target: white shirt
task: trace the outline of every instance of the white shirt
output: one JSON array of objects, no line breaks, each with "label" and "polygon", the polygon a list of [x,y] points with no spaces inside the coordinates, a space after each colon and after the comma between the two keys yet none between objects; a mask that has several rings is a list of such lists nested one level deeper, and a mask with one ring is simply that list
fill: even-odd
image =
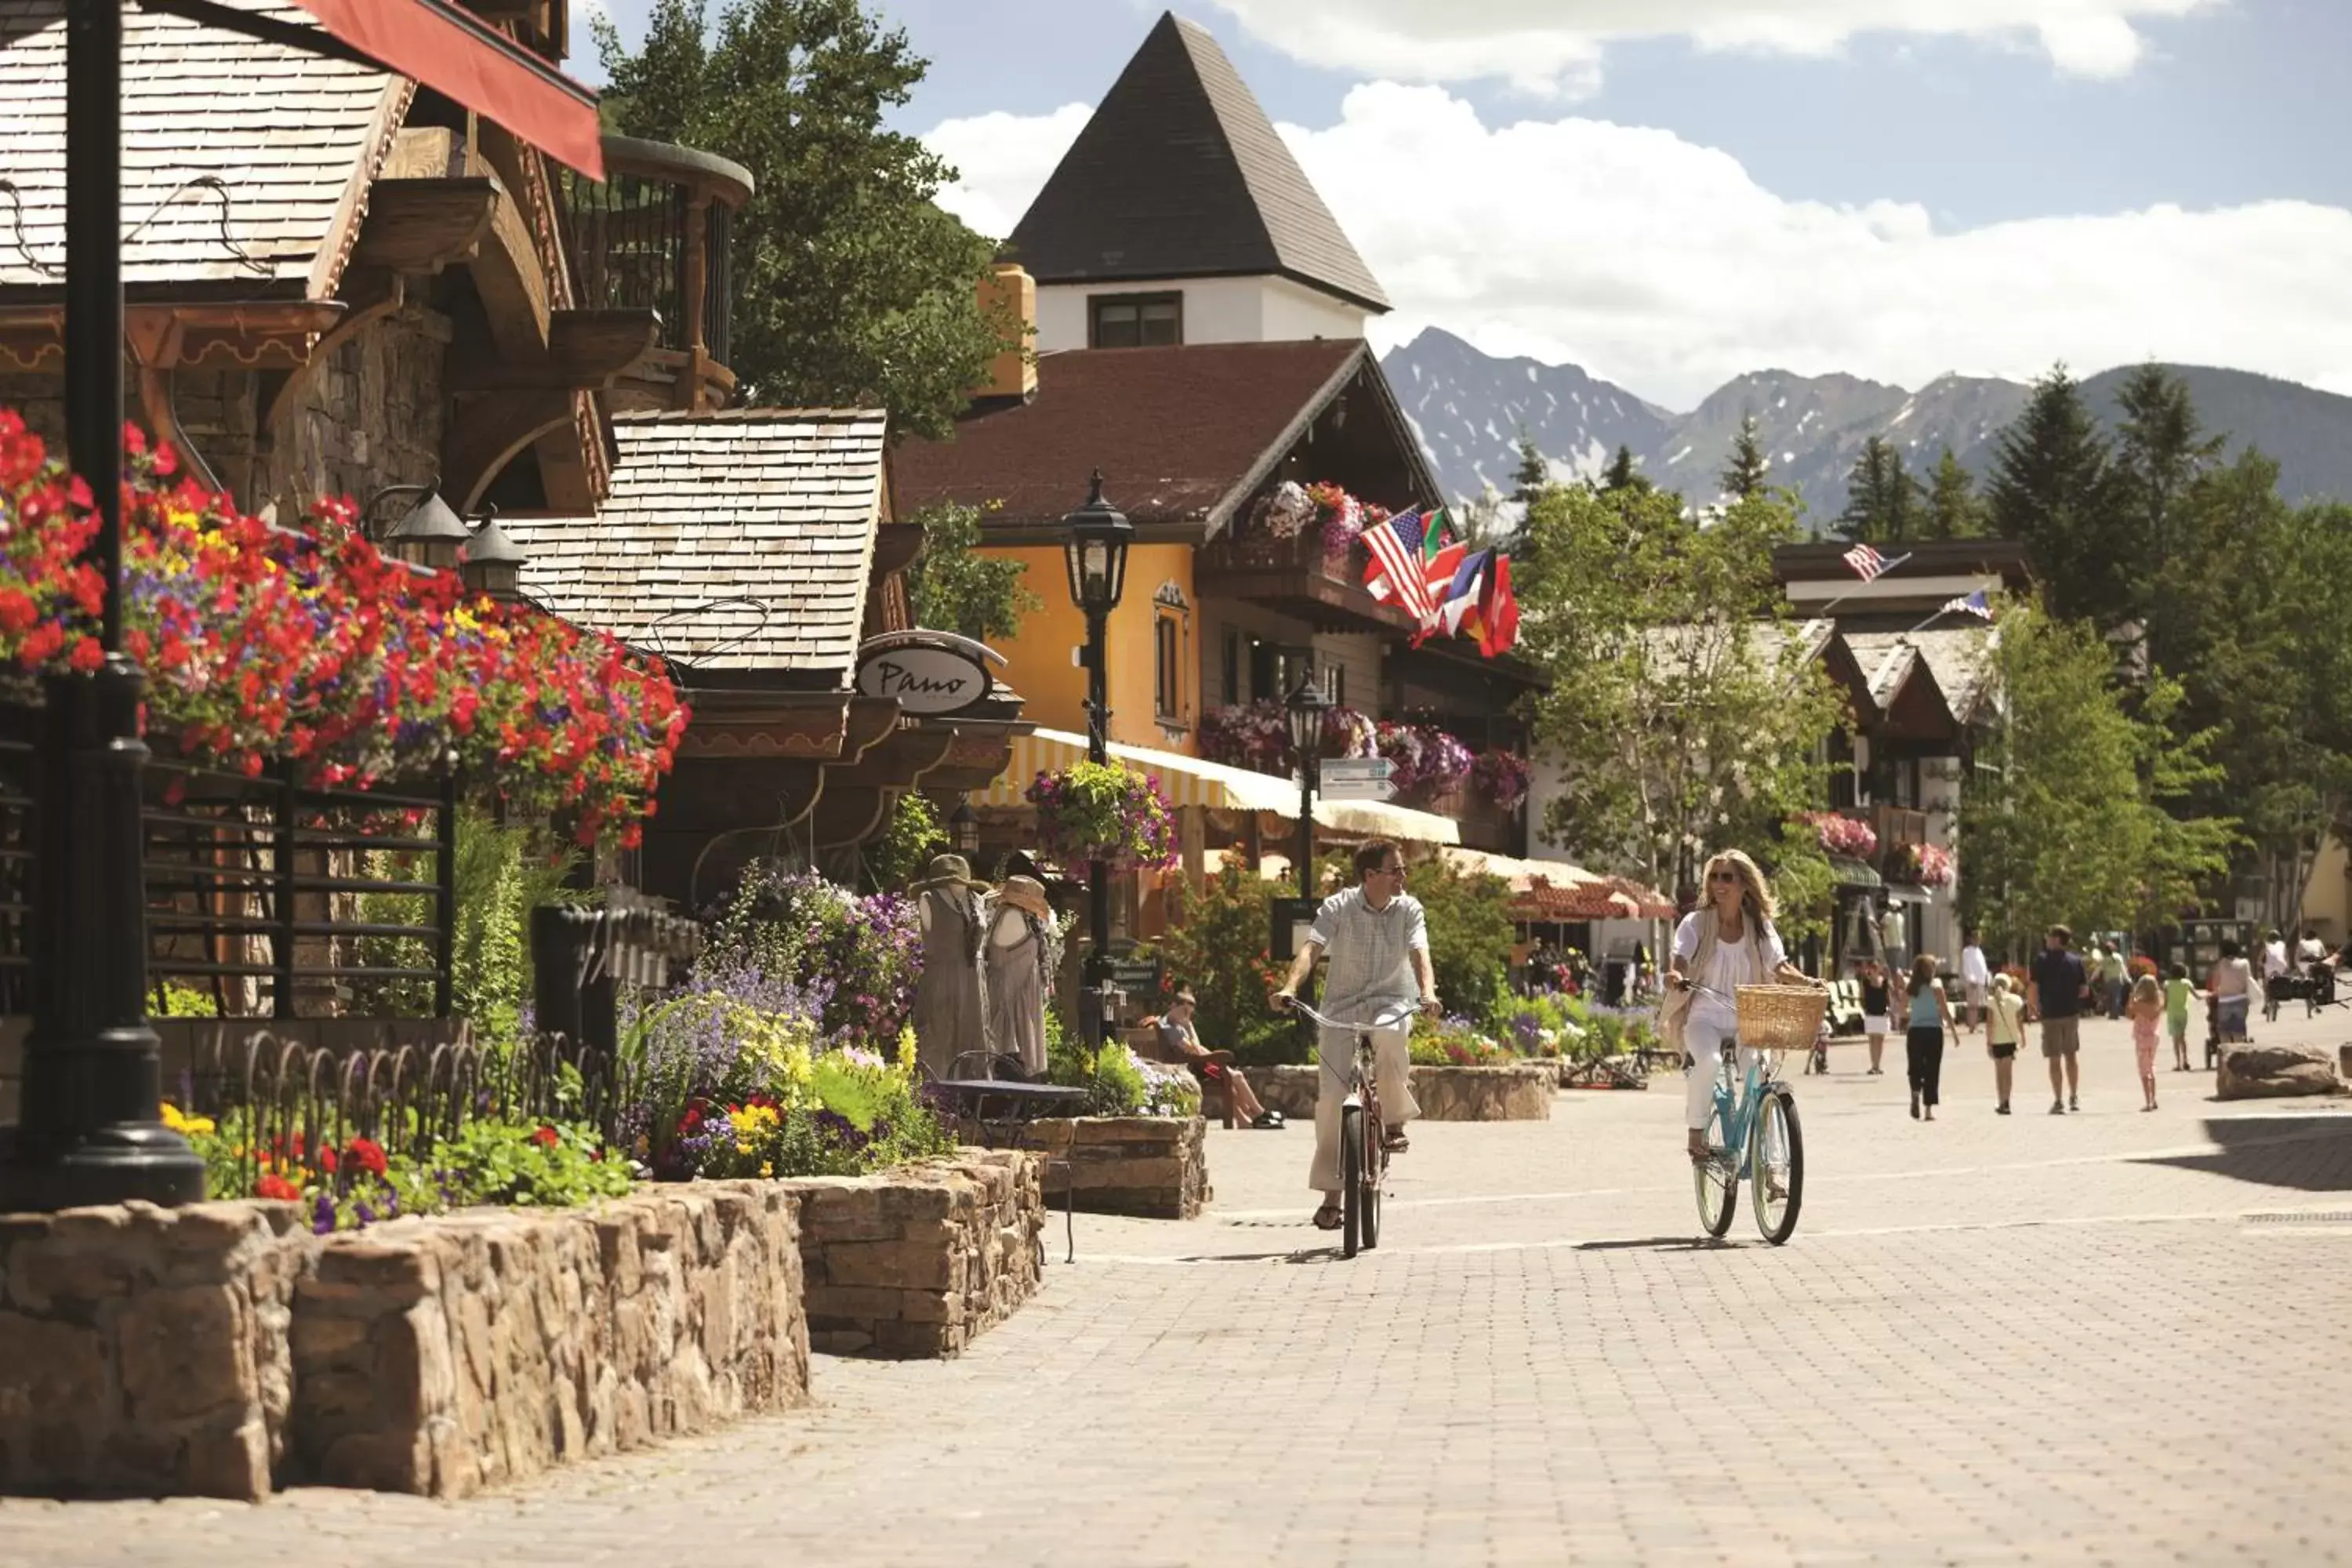
[{"label": "white shirt", "polygon": [[2290,969],[2285,945],[2283,941],[2265,942],[2263,954],[2263,973],[2265,980],[2284,974]]},{"label": "white shirt", "polygon": [[1980,946],[1970,944],[1963,948],[1960,958],[1960,977],[1964,985],[1972,987],[1990,985],[1990,974],[1988,964]]},{"label": "white shirt", "polygon": [[1398,894],[1383,910],[1372,910],[1359,885],[1331,896],[1318,908],[1310,939],[1322,945],[1328,961],[1325,982],[1325,999],[1319,1010],[1330,1017],[1351,1022],[1366,1022],[1379,1004],[1412,1002],[1422,994],[1409,954],[1430,947],[1423,905],[1410,894]]},{"label": "white shirt", "polygon": [[2297,962],[2307,963],[2322,960],[2326,955],[2325,946],[2317,939],[2306,937],[2299,942],[2296,952]]},{"label": "white shirt", "polygon": [[[1709,988],[1693,999],[1692,1015],[1728,1029],[1736,1024],[1735,998],[1738,985],[1767,983],[1780,963],[1785,961],[1785,949],[1775,930],[1767,922],[1760,943],[1751,941],[1743,913],[1742,934],[1737,942],[1723,941],[1718,929],[1707,973],[1689,974],[1694,981]],[[1697,955],[1703,925],[1717,919],[1712,908],[1687,914],[1676,928],[1672,953],[1685,961],[1685,973]],[[1761,973],[1757,969],[1757,949],[1760,945],[1764,961]]]}]

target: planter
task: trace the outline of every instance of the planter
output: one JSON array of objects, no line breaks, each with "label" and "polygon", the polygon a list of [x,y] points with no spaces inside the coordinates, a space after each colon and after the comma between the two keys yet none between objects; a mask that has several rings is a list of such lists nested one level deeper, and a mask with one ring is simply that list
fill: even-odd
[{"label": "planter", "polygon": [[1029,1124],[1029,1144],[1049,1158],[1043,1178],[1049,1205],[1069,1195],[1075,1207],[1090,1212],[1179,1220],[1196,1218],[1213,1192],[1207,1178],[1203,1118],[1133,1118],[1048,1119]]},{"label": "planter", "polygon": [[949,1357],[1020,1308],[1042,1282],[1044,1208],[1038,1159],[1034,1153],[971,1150],[952,1157],[861,1177],[793,1179],[772,1184],[800,1195],[800,1251],[811,1343],[821,1352],[893,1358]]},{"label": "planter", "polygon": [[[1559,1068],[1546,1059],[1487,1068],[1416,1066],[1412,1068],[1412,1092],[1421,1108],[1420,1121],[1485,1121],[1549,1120],[1551,1096],[1559,1082]],[[1312,1065],[1245,1068],[1245,1077],[1266,1106],[1298,1121],[1314,1115],[1319,1068]]]}]

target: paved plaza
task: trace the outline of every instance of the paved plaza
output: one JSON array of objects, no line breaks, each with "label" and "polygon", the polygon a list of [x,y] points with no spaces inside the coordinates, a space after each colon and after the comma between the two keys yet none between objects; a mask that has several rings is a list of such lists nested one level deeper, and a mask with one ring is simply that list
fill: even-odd
[{"label": "paved plaza", "polygon": [[[1761,1245],[1744,1208],[1726,1246],[1699,1246],[1674,1092],[1562,1094],[1549,1123],[1423,1126],[1397,1170],[1380,1251],[1345,1264],[1306,1223],[1308,1131],[1211,1133],[1216,1204],[1195,1224],[1077,1217],[1078,1263],[1064,1267],[1057,1215],[1045,1291],[955,1363],[888,1364],[817,1358],[815,1407],[570,1470],[467,1504],[309,1489],[253,1508],[215,1503],[0,1504],[0,1564],[302,1563],[983,1564],[1544,1564],[1570,1563],[2326,1563],[2352,1556],[2352,1103],[2213,1104],[2207,1074],[2161,1074],[2162,1110],[2142,1115],[2124,1025],[2086,1026],[2084,1112],[2053,1118],[2029,1060],[2013,1117],[1996,1117],[1980,1042],[1953,1048],[1938,1123],[1906,1118],[1898,1039],[1882,1079],[1861,1076],[1861,1048],[1841,1049],[1831,1077],[1798,1079],[1810,1168],[1800,1233],[1784,1250]],[[2328,1043],[2352,1037],[2352,1014],[2276,1030]]]}]

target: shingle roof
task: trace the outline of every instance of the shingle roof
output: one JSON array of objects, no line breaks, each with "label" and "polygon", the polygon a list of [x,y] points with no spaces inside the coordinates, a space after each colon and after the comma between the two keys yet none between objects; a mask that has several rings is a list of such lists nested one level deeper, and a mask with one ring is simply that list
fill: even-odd
[{"label": "shingle roof", "polygon": [[711,414],[628,416],[614,420],[620,451],[605,508],[593,519],[517,519],[501,522],[531,557],[522,574],[524,590],[556,614],[703,669],[837,672],[845,689],[861,635],[881,505],[887,416],[870,411],[750,409]]},{"label": "shingle roof", "polygon": [[1845,633],[1843,638],[1870,680],[1872,695],[1883,710],[1895,700],[1910,671],[1924,664],[1953,716],[1965,723],[1973,716],[1984,694],[1996,631],[1987,626],[1961,626],[1905,633]]},{"label": "shingle roof", "polygon": [[1843,637],[1867,681],[1871,696],[1884,712],[1900,690],[1904,681],[1919,661],[1918,650],[1911,639],[1899,633],[1848,633]]},{"label": "shingle roof", "polygon": [[1204,28],[1169,13],[1151,31],[1013,230],[1010,252],[1040,283],[1281,273],[1383,312],[1391,302],[1213,37]]},{"label": "shingle roof", "polygon": [[[406,79],[126,5],[123,13],[122,258],[126,283],[300,280],[309,298],[328,297],[356,226],[366,182],[379,164],[412,89]],[[0,177],[15,186],[15,205],[0,191],[0,284],[57,287],[61,281],[65,239],[65,0],[0,0]],[[276,0],[226,0],[229,5],[295,23],[309,23],[308,14]],[[188,183],[205,175],[224,183],[218,189]]]},{"label": "shingle roof", "polygon": [[1103,470],[1108,496],[1137,524],[1223,524],[1221,506],[1244,499],[1244,482],[1278,451],[1286,437],[1360,370],[1381,374],[1360,341],[1298,341],[1065,352],[1041,357],[1038,391],[1033,402],[982,412],[961,422],[950,442],[906,441],[893,456],[893,494],[900,515],[939,501],[1004,502],[992,524],[1055,523],[1085,498],[1089,470]]}]

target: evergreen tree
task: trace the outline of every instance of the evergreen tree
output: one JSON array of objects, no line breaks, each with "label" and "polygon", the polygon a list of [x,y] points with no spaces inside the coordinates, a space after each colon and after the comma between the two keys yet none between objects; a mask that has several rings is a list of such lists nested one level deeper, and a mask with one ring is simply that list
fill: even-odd
[{"label": "evergreen tree", "polygon": [[1976,493],[1974,479],[1948,446],[1944,450],[1930,485],[1923,536],[1929,539],[1945,540],[1976,537],[1985,533],[1984,504]]},{"label": "evergreen tree", "polygon": [[2037,383],[2026,408],[1999,438],[1996,463],[1987,499],[1996,533],[2023,542],[2052,614],[2063,619],[2089,619],[2107,630],[2132,619],[2137,608],[2130,581],[2132,542],[2115,506],[2109,447],[2075,382],[2062,363]]},{"label": "evergreen tree", "polygon": [[604,100],[613,129],[635,137],[674,142],[735,160],[757,174],[757,188],[731,222],[732,339],[728,360],[751,402],[785,406],[879,406],[891,410],[893,432],[945,437],[995,353],[1020,332],[1018,324],[982,310],[976,291],[995,247],[934,202],[956,174],[917,138],[887,123],[929,68],[901,29],[888,27],[858,0],[728,0],[713,35],[704,0],[655,0],[643,48],[632,55],[603,16],[593,21],[610,84]]},{"label": "evergreen tree", "polygon": [[1549,464],[1523,426],[1517,443],[1518,460],[1515,474],[1515,489],[1509,499],[1524,510],[1552,484]]},{"label": "evergreen tree", "polygon": [[1726,497],[1737,500],[1751,500],[1760,494],[1766,487],[1769,460],[1761,445],[1759,421],[1752,413],[1744,415],[1736,436],[1730,459],[1718,479]]},{"label": "evergreen tree", "polygon": [[2115,503],[2122,516],[2118,523],[2138,536],[2137,555],[2151,584],[2164,577],[2182,542],[2180,510],[2196,476],[2216,465],[2227,442],[2223,436],[2206,437],[2186,382],[2161,366],[2151,363],[2135,369],[2116,395],[2120,418],[2114,455]]},{"label": "evergreen tree", "polygon": [[1598,488],[1602,494],[1613,494],[1631,490],[1647,492],[1654,487],[1639,471],[1629,446],[1622,443],[1601,478]]},{"label": "evergreen tree", "polygon": [[1883,437],[1873,435],[1868,440],[1849,474],[1847,506],[1836,523],[1837,532],[1846,540],[1899,543],[1916,536],[1919,521],[1919,500],[1916,481],[1906,472],[1899,449]]}]

